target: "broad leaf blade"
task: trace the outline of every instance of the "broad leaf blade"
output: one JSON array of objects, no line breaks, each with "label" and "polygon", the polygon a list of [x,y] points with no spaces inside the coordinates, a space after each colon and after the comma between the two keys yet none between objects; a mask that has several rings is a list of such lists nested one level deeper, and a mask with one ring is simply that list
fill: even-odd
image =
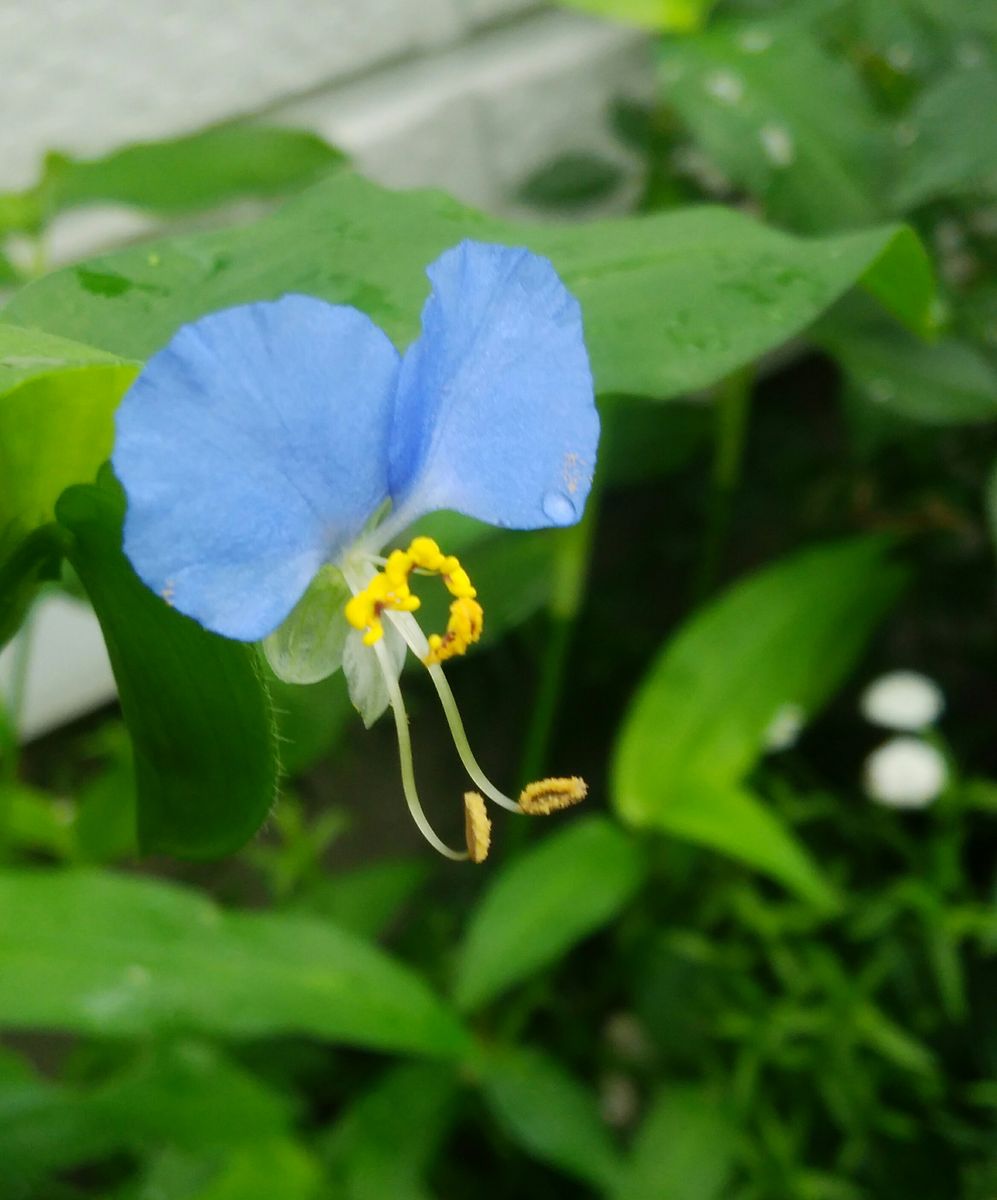
[{"label": "broad leaf blade", "polygon": [[557,958],[578,941],[606,923],[624,906],[643,881],[643,861],[635,843],[603,818],[588,818],[553,834],[498,873],[473,914],[459,954],[456,985],[456,1001],[463,1011],[478,1007]]},{"label": "broad leaf blade", "polygon": [[910,323],[926,323],[932,295],[931,271],[916,239],[894,227],[817,240],[803,240],[776,232],[732,211],[706,208],[563,226],[518,224],[485,217],[436,192],[392,193],[347,172],[339,172],[272,216],[244,228],[171,239],[63,270],[22,290],[4,313],[5,321],[36,326],[139,360],[162,347],[182,323],[229,305],[302,292],[362,308],[402,345],[415,338],[428,286],[424,269],[441,251],[467,237],[525,246],[550,257],[582,304],[598,391],[661,398],[708,385],[802,330],[843,293],[860,281]]},{"label": "broad leaf blade", "polygon": [[10,871],[0,876],[0,971],[6,983],[0,994],[0,1028],[50,1029],[124,1037],[195,1031],[235,1038],[295,1033],[370,1047],[445,1056],[460,1053],[465,1041],[456,1020],[412,973],[372,946],[330,924],[302,917],[223,911],[201,895],[172,884],[83,870],[40,872]]},{"label": "broad leaf blade", "polygon": [[65,492],[56,508],[60,523],[70,535],[67,553],[87,591],[104,632],[124,714],[134,745],[138,807],[138,831],[142,849],[198,858],[219,856],[237,849],[258,830],[275,798],[277,763],[273,716],[252,648],[216,636],[170,608],[138,579],[120,548],[124,498],[114,480],[106,477],[101,486],[77,486]]}]

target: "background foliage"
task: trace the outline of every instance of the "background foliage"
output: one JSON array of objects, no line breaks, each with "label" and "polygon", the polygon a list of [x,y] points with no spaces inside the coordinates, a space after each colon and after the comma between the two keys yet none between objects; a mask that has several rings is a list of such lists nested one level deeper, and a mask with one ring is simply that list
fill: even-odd
[{"label": "background foliage", "polygon": [[[437,193],[392,194],[354,175],[337,152],[307,134],[239,124],[86,162],[51,154],[34,189],[0,199],[0,283],[18,284],[0,318],[0,633],[10,638],[40,588],[83,590],[100,618],[120,691],[118,710],[20,752],[7,722],[0,790],[0,1141],[4,1197],[192,1200],[579,1195],[619,1200],[989,1198],[997,1194],[994,1148],[994,710],[993,533],[997,525],[997,140],[997,22],[986,0],[807,0],[801,3],[579,0],[577,6],[658,30],[659,103],[610,115],[646,163],[640,211],[609,221],[566,220],[615,183],[613,167],[568,148],[522,189],[551,219],[521,225],[478,214]],[[489,613],[483,651],[451,672],[483,760],[510,783],[558,771],[589,777],[589,812],[546,827],[509,821],[481,871],[433,861],[410,839],[393,773],[390,730],[361,731],[337,678],[304,689],[278,684],[254,650],[209,635],[142,588],[119,550],[123,497],[106,468],[114,408],[142,362],[184,321],[226,305],[297,290],[360,306],[404,346],[417,330],[428,261],[464,236],[521,244],[550,257],[582,303],[605,429],[596,490],[580,527],[509,535],[442,513],[431,530],[465,559]],[[876,808],[861,793],[862,760],[878,738],[855,713],[856,689],[879,669],[924,669],[943,684],[949,712],[932,736],[950,767],[945,793],[923,813]],[[174,218],[244,199],[287,201],[254,221],[168,237],[44,274],[45,230],[65,209],[110,200]],[[410,679],[418,767],[442,820],[463,786],[421,676]],[[773,753],[772,721],[790,710],[806,727],[792,749]],[[18,237],[36,246],[33,279],[15,264]]]}]

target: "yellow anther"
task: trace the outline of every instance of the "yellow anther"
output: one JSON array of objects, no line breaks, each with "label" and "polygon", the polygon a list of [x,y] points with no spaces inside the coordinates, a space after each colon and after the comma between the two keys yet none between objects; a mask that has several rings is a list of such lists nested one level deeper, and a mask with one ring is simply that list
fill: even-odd
[{"label": "yellow anther", "polygon": [[483,797],[477,792],[470,791],[464,794],[465,816],[465,834],[469,860],[473,863],[481,863],[486,859],[490,847],[491,823],[486,811]]},{"label": "yellow anther", "polygon": [[477,594],[466,571],[458,565],[457,567],[443,576],[445,585],[452,595],[459,598],[474,598]]},{"label": "yellow anther", "polygon": [[434,539],[425,536],[415,537],[410,545],[408,552],[414,566],[428,571],[439,572],[445,559],[439,547]]},{"label": "yellow anther", "polygon": [[429,653],[423,660],[427,666],[442,662],[452,657],[465,653],[468,647],[480,639],[483,626],[483,610],[476,600],[468,597],[459,597],[452,602],[446,633],[442,636],[434,634],[428,638]]},{"label": "yellow anther", "polygon": [[392,588],[407,589],[409,575],[414,565],[411,555],[401,550],[394,550],[388,557],[383,573],[384,578]]},{"label": "yellow anther", "polygon": [[445,635],[433,635],[428,639],[430,651],[425,660],[427,666],[462,653],[482,635],[483,611],[475,599],[477,594],[468,575],[455,556],[445,556],[433,538],[421,536],[414,539],[407,550],[392,550],[382,570],[372,577],[363,591],[356,594],[346,603],[345,614],[350,625],[363,633],[364,645],[372,646],[384,636],[381,614],[387,610],[414,612],[420,607],[420,600],[410,589],[411,573],[417,569],[439,574],[453,598]]},{"label": "yellow anther", "polygon": [[522,811],[530,815],[546,815],[577,804],[585,798],[588,789],[584,780],[579,777],[549,778],[528,784],[520,794],[519,805]]}]

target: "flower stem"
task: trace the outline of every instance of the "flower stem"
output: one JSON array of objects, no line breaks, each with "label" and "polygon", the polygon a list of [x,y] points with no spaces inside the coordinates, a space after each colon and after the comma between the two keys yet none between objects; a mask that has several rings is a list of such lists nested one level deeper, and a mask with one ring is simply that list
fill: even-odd
[{"label": "flower stem", "polygon": [[697,604],[708,596],[715,587],[729,531],[733,500],[740,481],[754,379],[754,369],[747,367],[732,374],[720,385],[715,403],[716,429],[710,502],[702,548],[694,580],[693,599]]}]

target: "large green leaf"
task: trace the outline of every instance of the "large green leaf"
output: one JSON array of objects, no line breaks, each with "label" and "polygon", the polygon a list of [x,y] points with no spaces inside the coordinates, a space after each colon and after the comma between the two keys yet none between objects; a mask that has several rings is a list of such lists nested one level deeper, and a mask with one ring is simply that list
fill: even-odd
[{"label": "large green leaf", "polygon": [[555,1060],[539,1051],[525,1048],[500,1048],[483,1054],[477,1066],[483,1093],[492,1112],[511,1138],[532,1156],[564,1171],[603,1191],[613,1184],[619,1173],[619,1156],[599,1111],[595,1095],[575,1079]]},{"label": "large green leaf", "polygon": [[496,875],[472,917],[457,961],[456,998],[461,1009],[474,1009],[556,959],[578,941],[608,922],[627,902],[643,880],[643,859],[633,841],[609,822],[595,817],[574,822],[567,828],[548,836],[541,844],[511,862]]},{"label": "large green leaf", "polygon": [[254,652],[243,644],[218,637],[177,612],[140,582],[120,549],[124,499],[116,482],[108,476],[100,485],[77,486],[66,491],[57,505],[58,522],[69,533],[67,553],[87,591],[105,636],[124,714],[134,745],[140,843],[144,849],[192,857],[212,857],[235,850],[256,832],[274,802],[277,778],[276,739],[268,695],[260,677]]},{"label": "large green leaf", "polygon": [[897,594],[904,573],[887,559],[888,542],[866,537],[808,550],[744,580],[694,616],[670,639],[644,681],[623,723],[613,768],[614,802],[622,817],[633,825],[656,828],[718,849],[769,873],[816,903],[829,904],[832,896],[818,869],[791,836],[742,784],[764,750],[767,731],[779,710],[790,704],[813,716],[850,668],[871,632]]},{"label": "large green leaf", "polygon": [[764,202],[767,214],[798,229],[823,230],[853,227],[881,219],[886,209],[881,200],[891,144],[886,123],[877,117],[850,64],[823,51],[813,34],[789,21],[720,22],[699,36],[666,42],[661,50],[664,100],[677,110],[699,144],[728,176]]},{"label": "large green leaf", "polygon": [[36,231],[60,212],[87,204],[108,203],[127,205],[167,216],[208,209],[246,197],[265,198],[300,190],[343,162],[343,155],[311,132],[247,124],[231,124],[172,139],[132,145],[95,159],[75,159],[59,154],[48,154],[39,183],[27,192],[0,196],[0,234],[8,230]]},{"label": "large green leaf", "polygon": [[465,1037],[456,1021],[415,975],[374,947],[328,923],[297,916],[223,911],[202,895],[176,885],[85,870],[9,871],[0,876],[0,1028],[47,1029],[127,1037],[196,1030],[234,1038],[297,1033],[370,1047],[444,1056],[462,1052]]},{"label": "large green leaf", "polygon": [[920,97],[907,119],[912,137],[905,151],[901,170],[895,186],[895,205],[901,211],[940,197],[985,189],[992,195],[997,195],[997,122],[984,116],[997,110],[997,69],[981,65],[972,69],[957,69],[937,82]]},{"label": "large green leaf", "polygon": [[429,289],[424,269],[441,251],[467,237],[524,245],[551,258],[581,302],[598,391],[662,397],[705,386],[803,329],[843,292],[860,282],[904,319],[918,326],[928,322],[932,285],[926,257],[912,233],[891,227],[820,240],[802,240],[768,229],[735,212],[706,208],[563,226],[515,224],[481,216],[437,192],[393,193],[344,171],[322,182],[273,216],[243,228],[166,240],[141,249],[129,249],[54,274],[22,290],[4,312],[5,321],[39,327],[132,358],[143,359],[163,345],[183,322],[228,305],[301,291],[364,309],[402,345],[418,333],[420,309]]}]

